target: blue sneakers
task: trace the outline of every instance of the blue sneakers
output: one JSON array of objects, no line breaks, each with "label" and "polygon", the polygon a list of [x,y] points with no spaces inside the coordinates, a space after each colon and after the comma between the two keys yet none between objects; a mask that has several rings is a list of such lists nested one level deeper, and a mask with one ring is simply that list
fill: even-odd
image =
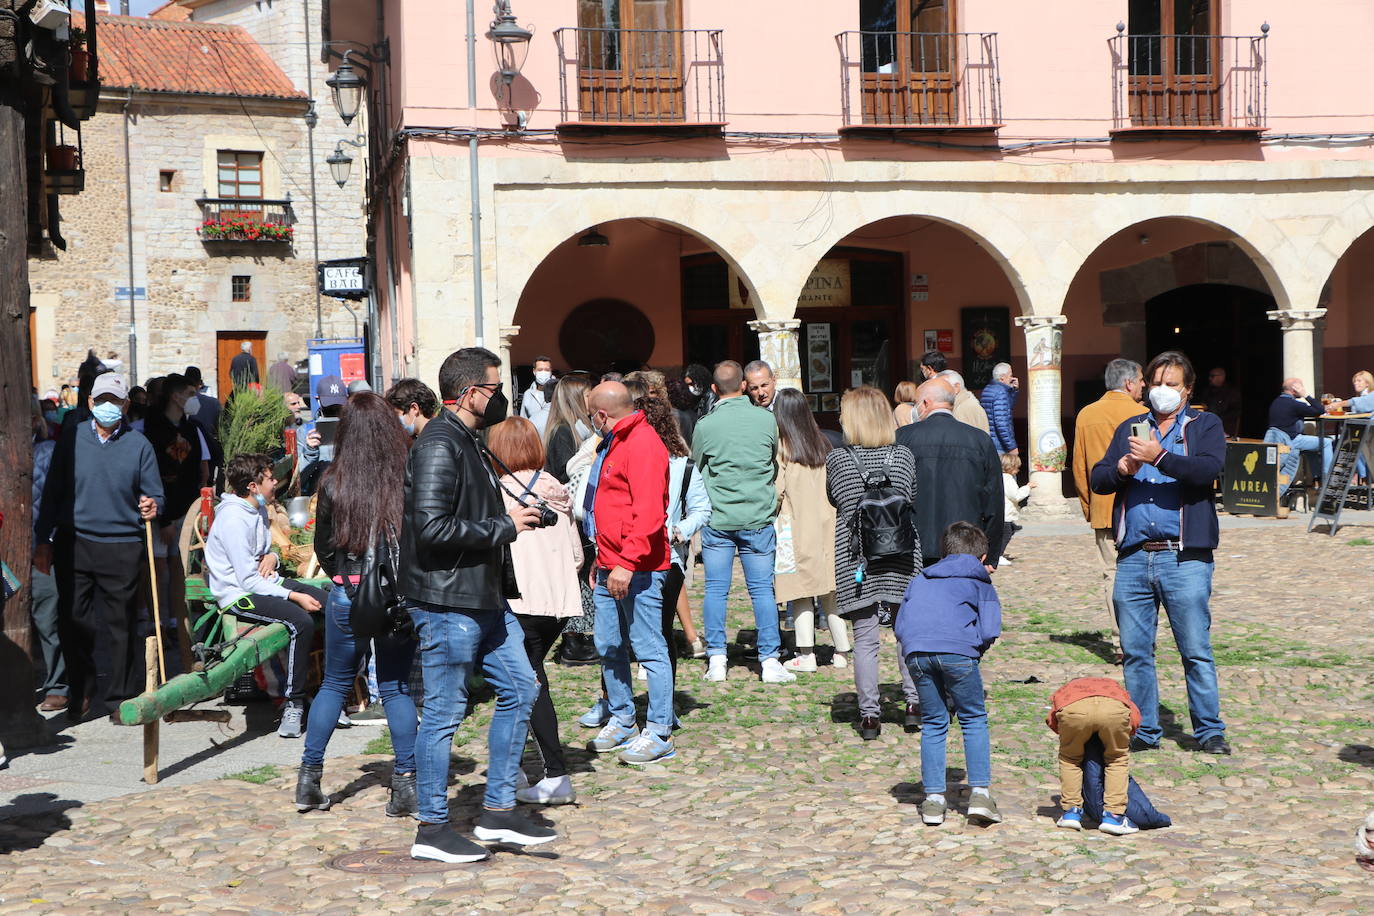
[{"label": "blue sneakers", "polygon": [[614,720],[606,724],[597,736],[589,743],[589,749],[597,753],[607,753],[625,749],[641,733],[636,725],[624,726]]},{"label": "blue sneakers", "polygon": [[586,728],[600,728],[606,725],[610,720],[610,711],[606,697],[601,697],[577,720],[580,726]]},{"label": "blue sneakers", "polygon": [[1104,811],[1103,817],[1098,829],[1102,832],[1118,836],[1128,835],[1138,832],[1139,828],[1124,815],[1118,815]]},{"label": "blue sneakers", "polygon": [[671,736],[662,737],[643,730],[626,748],[619,758],[622,763],[633,765],[644,765],[674,758],[677,754]]},{"label": "blue sneakers", "polygon": [[1057,827],[1078,831],[1082,830],[1082,824],[1083,808],[1080,806],[1075,806],[1067,809],[1056,822]]}]

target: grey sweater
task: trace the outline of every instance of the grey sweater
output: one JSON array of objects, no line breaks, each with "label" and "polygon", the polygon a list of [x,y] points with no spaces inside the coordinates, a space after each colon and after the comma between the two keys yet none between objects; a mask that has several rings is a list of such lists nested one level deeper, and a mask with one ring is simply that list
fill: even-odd
[{"label": "grey sweater", "polygon": [[164,492],[153,449],[144,435],[123,424],[110,439],[101,442],[89,419],[76,423],[55,447],[43,491],[36,534],[40,541],[48,541],[57,527],[68,529],[82,539],[106,542],[130,542],[144,540],[144,524],[137,509],[140,496],[152,497],[161,513],[164,503]]},{"label": "grey sweater", "polygon": [[208,584],[219,606],[223,609],[249,594],[285,598],[289,597],[291,591],[284,587],[280,575],[274,572],[265,578],[258,574],[259,559],[271,550],[271,542],[266,511],[250,505],[246,499],[226,492],[217,507],[215,519],[205,549],[205,562]]}]

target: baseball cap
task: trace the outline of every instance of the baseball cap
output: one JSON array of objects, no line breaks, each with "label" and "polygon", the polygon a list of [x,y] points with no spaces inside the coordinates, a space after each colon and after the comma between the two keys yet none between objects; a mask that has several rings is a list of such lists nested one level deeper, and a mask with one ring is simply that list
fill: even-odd
[{"label": "baseball cap", "polygon": [[128,391],[125,381],[121,375],[111,372],[107,372],[96,377],[91,390],[90,397],[94,399],[106,395],[111,395],[122,400],[127,399]]},{"label": "baseball cap", "polygon": [[347,388],[349,395],[361,392],[371,392],[373,390],[368,382],[362,379],[358,379],[349,383]]},{"label": "baseball cap", "polygon": [[316,397],[321,407],[336,406],[346,404],[348,395],[342,379],[334,375],[320,376],[316,386]]}]

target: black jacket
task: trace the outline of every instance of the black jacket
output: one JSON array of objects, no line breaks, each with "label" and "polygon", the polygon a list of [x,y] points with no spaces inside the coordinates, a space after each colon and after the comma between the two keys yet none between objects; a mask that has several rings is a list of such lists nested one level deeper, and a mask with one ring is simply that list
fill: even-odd
[{"label": "black jacket", "polygon": [[1268,413],[1269,427],[1281,430],[1291,438],[1302,434],[1303,420],[1319,416],[1323,413],[1323,407],[1312,395],[1304,399],[1299,399],[1284,392],[1271,403]]},{"label": "black jacket", "polygon": [[917,492],[915,514],[926,566],[943,556],[941,546],[943,530],[955,521],[967,521],[981,528],[988,537],[989,548],[986,563],[996,567],[1004,536],[1004,495],[1000,459],[988,432],[957,421],[951,413],[933,413],[923,421],[898,428],[896,442],[910,449],[915,457]]},{"label": "black jacket", "polygon": [[348,552],[339,550],[333,543],[332,519],[333,509],[330,487],[327,483],[322,483],[318,490],[315,520],[314,552],[324,573],[331,578],[361,575],[363,558]]},{"label": "black jacket", "polygon": [[516,528],[506,511],[491,472],[474,443],[474,434],[466,430],[451,411],[444,409],[436,419],[427,424],[410,451],[406,467],[404,510],[400,547],[400,591],[406,598],[453,609],[501,610],[506,598],[518,596],[514,589],[507,546],[516,538]]}]

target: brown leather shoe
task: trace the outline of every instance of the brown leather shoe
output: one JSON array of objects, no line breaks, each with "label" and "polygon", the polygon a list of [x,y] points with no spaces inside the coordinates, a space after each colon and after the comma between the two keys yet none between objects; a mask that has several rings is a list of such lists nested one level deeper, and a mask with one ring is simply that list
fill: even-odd
[{"label": "brown leather shoe", "polygon": [[54,693],[49,693],[39,705],[39,710],[43,712],[53,712],[62,710],[67,708],[68,704],[68,699],[66,696]]}]

